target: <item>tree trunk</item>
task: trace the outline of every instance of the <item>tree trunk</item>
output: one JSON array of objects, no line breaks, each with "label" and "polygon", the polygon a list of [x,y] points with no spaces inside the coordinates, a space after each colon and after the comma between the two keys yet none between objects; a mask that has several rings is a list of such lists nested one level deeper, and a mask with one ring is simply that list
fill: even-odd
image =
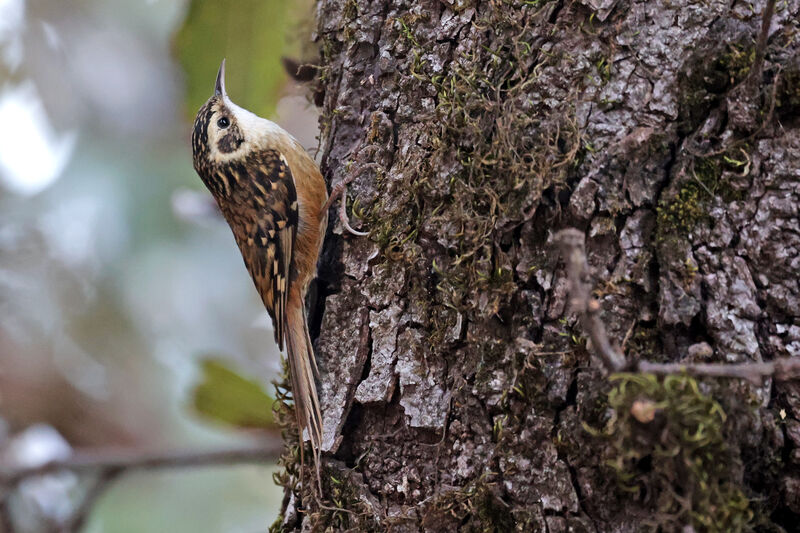
[{"label": "tree trunk", "polygon": [[463,531],[583,531],[794,530],[800,518],[800,390],[797,383],[752,384],[736,380],[605,374],[568,305],[568,283],[552,237],[560,228],[575,227],[584,232],[593,285],[609,335],[630,360],[740,362],[800,355],[800,38],[800,1],[779,2],[760,48],[764,2],[687,1],[318,0],[317,39],[321,49],[322,169],[332,185],[350,175],[347,213],[370,237],[354,237],[333,223],[320,267],[319,298],[313,305],[325,421],[324,499],[315,502],[310,485],[299,490],[296,446],[284,459],[287,497],[280,523],[286,530]]}]

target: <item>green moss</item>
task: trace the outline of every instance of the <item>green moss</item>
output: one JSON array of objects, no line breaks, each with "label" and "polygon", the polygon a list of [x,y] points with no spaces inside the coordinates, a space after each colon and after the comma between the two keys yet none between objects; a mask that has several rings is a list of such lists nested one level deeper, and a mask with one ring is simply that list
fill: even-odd
[{"label": "green moss", "polygon": [[429,530],[452,530],[453,524],[458,525],[458,531],[470,533],[504,533],[514,530],[515,525],[514,520],[507,507],[494,493],[490,484],[485,479],[481,479],[466,487],[447,492],[435,498],[428,506],[423,518],[423,526]]},{"label": "green moss", "polygon": [[696,380],[686,375],[668,376],[662,379],[646,374],[622,374],[611,377],[615,387],[608,393],[608,405],[613,412],[602,431],[588,430],[607,443],[606,464],[616,473],[620,497],[637,500],[652,512],[652,518],[643,524],[653,529],[672,530],[688,525],[703,531],[741,531],[748,528],[754,516],[748,500],[740,485],[741,464],[735,447],[726,415],[721,405],[701,391]]},{"label": "green moss", "polygon": [[482,396],[486,396],[490,392],[484,392],[483,387],[495,378],[495,370],[498,368],[509,367],[509,362],[506,358],[507,352],[507,344],[501,339],[488,338],[480,340],[476,338],[473,344],[479,357],[476,368],[474,368],[475,378],[475,386],[478,392]]},{"label": "green moss", "polygon": [[[278,461],[279,471],[273,474],[274,483],[295,494],[299,512],[308,514],[314,531],[339,531],[350,530],[370,532],[383,530],[374,523],[369,512],[350,479],[351,472],[347,470],[343,472],[331,467],[324,467],[321,474],[325,499],[320,501],[315,482],[316,476],[310,447],[305,447],[302,458],[295,413],[289,383],[289,371],[286,361],[282,358],[282,374],[274,384],[276,388],[276,399],[273,405],[274,418],[281,431],[286,447]],[[277,533],[283,531],[284,516],[280,514],[269,529],[270,533]]]},{"label": "green moss", "polygon": [[[517,107],[523,103],[525,89],[512,74],[520,49],[501,47],[495,50],[485,50],[485,61],[470,61],[470,70],[457,65],[447,76],[432,81],[438,96],[437,116],[442,126],[433,143],[433,161],[444,161],[455,158],[460,168],[450,176],[447,184],[434,181],[425,183],[427,193],[435,196],[447,191],[443,209],[432,217],[443,224],[456,222],[459,233],[453,236],[458,243],[451,262],[442,266],[445,303],[462,309],[480,309],[487,314],[494,314],[514,289],[513,273],[502,269],[502,253],[495,244],[498,224],[519,220],[534,209],[543,190],[554,184],[558,187],[563,184],[580,147],[571,107],[567,109],[561,121],[545,122],[544,117]],[[492,65],[493,77],[484,74],[486,62]],[[481,292],[487,295],[480,304]]]},{"label": "green moss", "polygon": [[709,110],[718,105],[727,92],[747,78],[755,57],[755,46],[750,42],[726,43],[717,53],[705,51],[690,61],[689,75],[681,78],[679,131],[683,137],[694,131],[709,114]]},{"label": "green moss", "polygon": [[692,231],[698,222],[705,217],[707,213],[702,189],[696,183],[688,183],[681,188],[675,198],[657,208],[657,214],[658,228],[660,235],[665,236],[678,234],[684,235]]},{"label": "green moss", "polygon": [[661,345],[659,328],[654,326],[647,326],[640,323],[634,329],[631,333],[630,337],[625,346],[626,355],[629,360],[647,360],[656,362],[659,355],[663,353]]},{"label": "green moss", "polygon": [[[331,75],[331,68],[330,63],[332,58],[341,52],[342,47],[342,43],[324,32],[320,37],[319,42],[319,52],[321,61],[317,69],[317,76],[315,82],[317,86],[318,90],[330,83]],[[321,114],[319,123],[321,137],[327,136],[330,132],[333,116],[326,114]]]},{"label": "green moss", "polygon": [[[542,193],[547,187],[562,188],[582,150],[572,102],[566,101],[556,110],[540,104],[530,104],[537,84],[530,42],[535,42],[537,33],[526,17],[528,7],[506,4],[488,7],[475,23],[493,29],[492,46],[476,46],[437,71],[425,58],[436,43],[427,42],[427,33],[418,29],[428,13],[402,15],[390,23],[406,56],[406,75],[401,83],[409,94],[431,95],[435,108],[420,137],[423,154],[410,182],[387,192],[409,194],[410,202],[392,202],[392,211],[379,204],[367,215],[366,224],[387,258],[414,263],[419,255],[419,236],[425,224],[447,228],[441,239],[449,242],[446,256],[433,266],[436,276],[436,304],[463,312],[477,311],[486,317],[500,312],[518,286],[498,242],[504,228],[516,226],[534,213]],[[368,141],[380,138],[379,124],[374,120],[368,130]],[[545,55],[540,64],[559,60]],[[541,100],[550,96],[549,92],[535,96]],[[449,175],[443,175],[441,168],[453,169]]]},{"label": "green moss", "polygon": [[355,19],[358,15],[359,11],[358,4],[357,0],[346,0],[346,1],[342,9],[343,17],[347,20],[351,20]]},{"label": "green moss", "polygon": [[686,174],[691,177],[687,178],[675,195],[662,200],[657,208],[657,237],[660,242],[667,238],[683,236],[694,230],[698,223],[708,219],[708,210],[715,199],[727,202],[739,201],[745,199],[746,191],[734,189],[725,177],[724,171],[745,174],[749,172],[750,160],[748,153],[750,148],[747,144],[735,143],[724,153],[705,158],[699,157],[689,162]]},{"label": "green moss", "polygon": [[[307,466],[303,473],[299,438],[296,418],[289,386],[290,379],[287,361],[283,358],[281,359],[282,367],[281,374],[277,380],[273,382],[275,386],[275,401],[273,405],[273,415],[275,423],[280,429],[285,448],[278,461],[279,471],[273,474],[273,479],[276,485],[283,487],[285,491],[293,492],[302,502],[304,497],[311,497],[311,491],[303,488],[300,482],[301,475],[306,479],[312,479],[313,474]],[[282,526],[283,516],[279,515],[270,528],[270,533],[277,533],[283,530]]]},{"label": "green moss", "polygon": [[743,80],[749,73],[755,59],[756,49],[752,44],[733,43],[727,46],[727,51],[720,56],[715,62],[713,68],[715,72],[724,73],[728,80],[723,80],[725,86],[730,87],[734,86]]},{"label": "green moss", "polygon": [[594,59],[594,65],[596,69],[602,84],[606,84],[611,78],[612,66],[612,61],[608,58],[602,55],[600,55]]},{"label": "green moss", "polygon": [[367,504],[361,500],[357,489],[350,480],[351,471],[339,471],[333,468],[326,468],[323,472],[323,491],[326,496],[327,500],[308,514],[312,531],[336,532],[343,531],[376,532],[385,530],[372,518],[371,510]]},{"label": "green moss", "polygon": [[[287,387],[288,379],[288,369],[283,359],[282,374],[276,384],[276,400],[273,405],[275,420],[281,428],[282,437],[287,446],[278,461],[281,470],[273,474],[273,481],[296,495],[300,513],[308,513],[313,531],[382,531],[375,522],[350,479],[351,471],[342,471],[329,467],[323,468],[321,475],[325,500],[320,501],[315,484],[316,475],[310,449],[305,450],[305,464],[302,462],[294,408],[290,392]],[[270,533],[278,533],[284,530],[283,526],[284,516],[280,514],[269,529]]]}]

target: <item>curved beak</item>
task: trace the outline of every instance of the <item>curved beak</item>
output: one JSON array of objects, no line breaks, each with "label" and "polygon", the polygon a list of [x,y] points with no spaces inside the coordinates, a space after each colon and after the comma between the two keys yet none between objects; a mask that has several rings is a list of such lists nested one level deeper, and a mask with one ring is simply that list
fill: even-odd
[{"label": "curved beak", "polygon": [[225,59],[222,60],[217,76],[215,87],[215,96],[227,97],[225,86]]}]

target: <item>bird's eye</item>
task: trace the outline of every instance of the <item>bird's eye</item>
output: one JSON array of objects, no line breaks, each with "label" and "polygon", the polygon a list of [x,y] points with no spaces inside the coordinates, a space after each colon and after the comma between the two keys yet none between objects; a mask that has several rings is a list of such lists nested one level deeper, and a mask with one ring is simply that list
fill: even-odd
[{"label": "bird's eye", "polygon": [[218,127],[222,129],[227,128],[230,124],[229,119],[226,117],[221,117],[217,122]]}]

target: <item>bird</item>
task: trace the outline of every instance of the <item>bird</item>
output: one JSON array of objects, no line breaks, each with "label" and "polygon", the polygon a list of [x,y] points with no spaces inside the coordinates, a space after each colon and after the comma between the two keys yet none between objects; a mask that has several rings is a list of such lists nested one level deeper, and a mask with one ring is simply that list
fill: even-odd
[{"label": "bird", "polygon": [[217,75],[214,93],[197,112],[192,135],[193,166],[213,197],[231,229],[247,269],[272,320],[276,342],[282,351],[285,345],[291,378],[292,392],[301,442],[308,436],[314,457],[318,484],[321,488],[319,465],[322,436],[322,415],[316,386],[319,373],[310,337],[304,301],[311,281],[315,278],[317,263],[327,226],[327,189],[319,167],[298,141],[274,122],[260,117],[233,103],[227,94],[225,84],[225,62],[223,58]]}]

